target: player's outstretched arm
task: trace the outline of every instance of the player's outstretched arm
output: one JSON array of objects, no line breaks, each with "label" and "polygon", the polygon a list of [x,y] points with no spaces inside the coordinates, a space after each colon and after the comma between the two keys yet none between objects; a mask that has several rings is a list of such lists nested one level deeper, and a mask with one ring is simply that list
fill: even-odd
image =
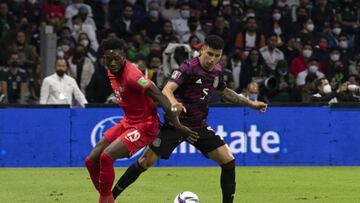
[{"label": "player's outstretched arm", "polygon": [[262,112],[265,112],[267,108],[267,104],[263,102],[259,101],[252,101],[246,98],[239,95],[234,91],[228,88],[223,89],[225,90],[218,91],[218,93],[223,100],[234,104],[243,104],[251,108],[256,109]]},{"label": "player's outstretched arm", "polygon": [[198,138],[197,133],[191,130],[187,127],[181,124],[177,115],[176,110],[173,109],[171,104],[168,98],[153,84],[151,84],[149,88],[148,88],[146,92],[148,96],[152,98],[153,100],[158,102],[160,106],[164,109],[166,116],[171,120],[175,127],[176,128],[181,131],[193,138],[195,142],[197,138]]}]

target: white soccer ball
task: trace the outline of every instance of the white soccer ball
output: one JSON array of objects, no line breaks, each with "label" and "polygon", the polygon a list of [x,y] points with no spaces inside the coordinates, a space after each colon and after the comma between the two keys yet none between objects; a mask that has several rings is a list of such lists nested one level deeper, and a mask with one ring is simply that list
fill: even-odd
[{"label": "white soccer ball", "polygon": [[184,191],[186,192],[182,192],[177,195],[174,200],[174,203],[198,203],[200,202],[198,196],[192,192],[188,191]]}]

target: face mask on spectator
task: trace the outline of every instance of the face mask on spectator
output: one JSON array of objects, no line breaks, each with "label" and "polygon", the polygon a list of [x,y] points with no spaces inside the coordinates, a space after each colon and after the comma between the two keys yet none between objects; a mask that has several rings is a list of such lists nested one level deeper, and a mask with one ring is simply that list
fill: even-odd
[{"label": "face mask on spectator", "polygon": [[282,7],[281,8],[286,6],[286,3],[282,1],[279,1],[277,4],[278,7]]},{"label": "face mask on spectator", "polygon": [[339,48],[347,49],[348,47],[348,42],[346,41],[340,41],[339,46],[341,47]]},{"label": "face mask on spectator", "polygon": [[64,51],[59,50],[58,52],[57,50],[57,58],[63,59],[65,54],[64,55]]},{"label": "face mask on spectator", "polygon": [[314,29],[314,24],[307,24],[306,29],[310,32],[312,32]]},{"label": "face mask on spectator", "polygon": [[281,14],[279,13],[274,13],[272,17],[273,17],[273,19],[277,21],[281,19]]},{"label": "face mask on spectator", "polygon": [[310,58],[312,54],[312,50],[308,49],[304,49],[303,52],[304,57],[306,58]]},{"label": "face mask on spectator", "polygon": [[250,12],[246,14],[246,17],[256,17],[255,13],[251,12]]},{"label": "face mask on spectator", "polygon": [[87,47],[89,44],[89,40],[85,39],[82,39],[80,42],[80,44],[84,46],[85,47]]},{"label": "face mask on spectator", "polygon": [[65,71],[63,70],[56,70],[56,74],[60,77],[63,77],[65,73]]},{"label": "face mask on spectator", "polygon": [[318,69],[319,68],[315,65],[310,65],[309,68],[309,72],[314,73],[316,73]]},{"label": "face mask on spectator", "polygon": [[323,87],[323,91],[326,95],[327,94],[332,92],[332,88],[331,88],[330,84],[328,84]]},{"label": "face mask on spectator", "polygon": [[68,52],[70,50],[70,46],[68,45],[62,45],[61,47],[64,52]]},{"label": "face mask on spectator", "polygon": [[80,25],[75,24],[74,23],[73,28],[75,31],[79,31],[80,29]]},{"label": "face mask on spectator", "polygon": [[330,57],[331,60],[334,61],[334,62],[339,60],[340,59],[340,55],[338,54],[331,54]]},{"label": "face mask on spectator", "polygon": [[190,17],[190,11],[188,10],[182,10],[181,9],[180,14],[182,17],[182,18],[186,19]]},{"label": "face mask on spectator", "polygon": [[341,32],[341,28],[337,27],[338,28],[333,28],[333,30],[332,30],[335,35],[339,35]]},{"label": "face mask on spectator", "polygon": [[128,3],[132,5],[134,5],[135,4],[137,0],[127,0]]},{"label": "face mask on spectator", "polygon": [[159,11],[155,10],[151,10],[150,12],[149,10],[149,16],[153,18],[158,18],[159,14]]},{"label": "face mask on spectator", "polygon": [[249,100],[253,101],[257,101],[258,99],[258,95],[254,93],[249,95]]}]

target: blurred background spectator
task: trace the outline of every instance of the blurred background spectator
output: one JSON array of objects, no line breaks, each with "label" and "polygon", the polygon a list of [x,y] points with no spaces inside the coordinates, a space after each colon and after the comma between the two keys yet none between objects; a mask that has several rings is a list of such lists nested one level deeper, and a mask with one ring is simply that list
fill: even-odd
[{"label": "blurred background spectator", "polygon": [[[0,77],[1,85],[0,102],[33,104],[39,103],[40,87],[44,78],[48,76],[45,70],[55,68],[43,63],[44,35],[44,30],[50,25],[55,36],[56,48],[45,55],[66,60],[67,75],[73,78],[80,89],[90,103],[103,103],[111,100],[111,89],[107,76],[107,70],[99,46],[104,38],[117,37],[126,40],[126,56],[150,79],[162,88],[173,70],[177,69],[179,64],[199,54],[198,50],[208,34],[217,34],[225,40],[225,48],[220,63],[223,67],[223,77],[229,87],[240,93],[250,92],[257,88],[257,99],[269,102],[310,102],[316,100],[327,100],[328,82],[333,92],[341,91],[336,96],[337,102],[359,102],[358,96],[344,87],[348,85],[358,85],[360,74],[360,48],[356,45],[360,42],[359,21],[359,2],[352,0],[270,0],[266,1],[236,0],[201,1],[163,0],[81,0],[9,1],[0,1]],[[213,102],[222,102],[217,98],[213,98]]]}]

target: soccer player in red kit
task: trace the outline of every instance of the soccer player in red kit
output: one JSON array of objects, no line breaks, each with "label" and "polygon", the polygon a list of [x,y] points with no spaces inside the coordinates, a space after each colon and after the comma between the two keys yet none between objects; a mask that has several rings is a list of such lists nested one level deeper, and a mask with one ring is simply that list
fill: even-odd
[{"label": "soccer player in red kit", "polygon": [[95,187],[100,193],[99,203],[115,203],[111,191],[114,179],[114,169],[113,164],[115,159],[129,157],[145,146],[151,143],[155,138],[159,128],[159,119],[154,101],[157,101],[163,108],[167,117],[171,119],[175,124],[177,129],[185,133],[193,136],[197,136],[195,132],[180,124],[178,117],[171,109],[171,105],[169,101],[153,83],[149,80],[145,79],[141,71],[125,58],[124,41],[116,38],[112,38],[104,41],[102,46],[104,53],[106,64],[109,68],[108,75],[110,79],[112,88],[120,105],[124,110],[124,118],[116,125],[105,132],[104,135],[89,154],[85,161],[86,166],[90,174],[91,179]]}]

